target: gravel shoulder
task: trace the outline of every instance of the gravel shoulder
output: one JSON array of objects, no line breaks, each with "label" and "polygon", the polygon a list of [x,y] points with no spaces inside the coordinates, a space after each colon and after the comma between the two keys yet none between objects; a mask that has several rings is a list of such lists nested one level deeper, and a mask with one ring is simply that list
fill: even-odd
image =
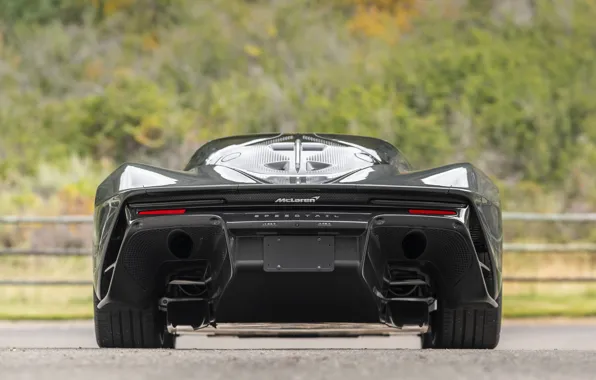
[{"label": "gravel shoulder", "polygon": [[87,380],[122,379],[142,379],[146,380],[170,378],[181,379],[197,379],[206,378],[213,380],[310,379],[343,380],[360,379],[368,377],[422,379],[434,378],[447,379],[554,379],[592,379],[596,369],[594,351],[435,351],[366,349],[366,350],[216,350],[203,351],[189,350],[161,351],[70,349],[0,349],[0,370],[4,379],[48,379],[83,378]]}]

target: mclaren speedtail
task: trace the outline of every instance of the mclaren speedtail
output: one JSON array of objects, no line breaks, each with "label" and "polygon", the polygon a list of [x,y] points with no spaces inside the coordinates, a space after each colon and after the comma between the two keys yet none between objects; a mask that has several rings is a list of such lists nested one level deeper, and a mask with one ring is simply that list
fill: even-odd
[{"label": "mclaren speedtail", "polygon": [[452,348],[493,349],[499,343],[502,302],[502,219],[498,189],[490,179],[472,164],[461,163],[414,171],[399,150],[386,141],[370,137],[324,134],[264,134],[228,137],[208,142],[199,148],[182,171],[139,164],[125,164],[116,169],[97,189],[95,205],[94,274],[94,307],[97,344],[101,347],[136,348],[174,348],[178,336],[185,333],[276,335],[304,333],[319,336],[331,332],[356,335],[374,333],[413,332],[420,336],[421,348],[448,349]]}]

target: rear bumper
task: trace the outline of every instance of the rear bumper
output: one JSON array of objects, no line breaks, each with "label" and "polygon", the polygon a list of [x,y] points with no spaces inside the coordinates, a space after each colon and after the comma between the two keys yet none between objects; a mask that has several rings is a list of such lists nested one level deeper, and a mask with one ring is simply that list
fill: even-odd
[{"label": "rear bumper", "polygon": [[[232,216],[211,214],[201,215],[156,216],[134,220],[127,229],[111,276],[102,276],[110,284],[98,307],[116,308],[120,306],[144,308],[161,296],[170,275],[183,270],[209,266],[210,290],[205,299],[211,314],[209,321],[236,323],[314,323],[318,322],[363,323],[390,322],[394,320],[388,313],[396,313],[414,303],[424,303],[423,307],[428,309],[427,300],[405,300],[393,298],[383,291],[387,265],[395,265],[413,268],[429,276],[433,287],[448,307],[497,307],[496,303],[490,296],[468,230],[458,218],[403,215],[354,215],[348,220],[334,220],[333,215],[324,221],[309,219],[288,222],[236,219]],[[167,244],[173,231],[183,232],[193,241],[188,257],[176,257]],[[416,258],[404,251],[403,240],[412,230],[425,237],[425,249]],[[317,249],[317,244],[326,245]]]}]

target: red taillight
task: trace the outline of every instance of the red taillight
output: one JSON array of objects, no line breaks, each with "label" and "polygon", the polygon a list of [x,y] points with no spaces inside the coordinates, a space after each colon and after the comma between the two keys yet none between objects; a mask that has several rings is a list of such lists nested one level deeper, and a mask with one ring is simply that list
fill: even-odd
[{"label": "red taillight", "polygon": [[443,210],[423,209],[410,209],[408,210],[410,214],[419,215],[454,215],[458,214],[455,211],[451,210]]},{"label": "red taillight", "polygon": [[139,211],[138,214],[141,215],[180,215],[185,213],[187,209],[168,209],[164,210],[151,210]]}]

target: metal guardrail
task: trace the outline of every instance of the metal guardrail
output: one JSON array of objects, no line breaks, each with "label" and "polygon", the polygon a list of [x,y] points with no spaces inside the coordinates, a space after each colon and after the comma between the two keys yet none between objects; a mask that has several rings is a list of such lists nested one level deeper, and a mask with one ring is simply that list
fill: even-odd
[{"label": "metal guardrail", "polygon": [[[503,246],[504,251],[520,253],[565,253],[588,252],[596,253],[596,244],[592,243],[551,244],[515,243],[507,244],[506,242]],[[4,248],[0,250],[0,256],[62,256],[66,257],[71,256],[90,256],[93,251],[86,249],[53,248],[45,249],[30,249]]]},{"label": "metal guardrail", "polygon": [[[503,247],[505,252],[528,253],[538,253],[555,252],[559,253],[572,252],[587,252],[596,254],[596,243],[549,244],[529,243],[505,243]],[[540,222],[591,223],[596,222],[596,213],[567,213],[559,214],[553,213],[549,214],[513,212],[503,212],[503,221],[531,221]],[[27,216],[0,216],[0,224],[35,224],[39,225],[54,224],[92,224],[94,219],[90,216],[78,215],[80,216],[59,216],[49,217]],[[56,256],[60,257],[79,256],[91,256],[91,251],[87,249],[54,248],[40,249],[0,248],[0,256]],[[6,285],[17,286],[91,286],[91,281],[73,280],[0,280],[0,286]],[[537,277],[504,277],[503,280],[507,282],[526,283],[558,283],[562,282],[573,283],[596,283],[596,277],[541,278]]]},{"label": "metal guardrail", "polygon": [[[502,216],[504,221],[528,221],[551,222],[596,222],[596,213],[535,213],[513,212],[503,212]],[[0,224],[23,224],[27,223],[44,224],[93,224],[93,217],[88,215],[73,215],[71,216],[0,216]]]},{"label": "metal guardrail", "polygon": [[533,213],[511,212],[503,212],[503,221],[528,221],[551,222],[596,222],[596,213]]},{"label": "metal guardrail", "polygon": [[[502,216],[504,221],[528,221],[551,222],[596,222],[596,213],[535,213],[513,212],[503,212]],[[88,215],[71,215],[69,216],[0,216],[0,224],[23,224],[27,223],[42,224],[93,224],[93,217]]]},{"label": "metal guardrail", "polygon": [[0,216],[0,224],[93,224],[93,216],[79,216],[49,216],[51,217],[43,216]]},{"label": "metal guardrail", "polygon": [[0,280],[0,286],[91,286],[93,282],[82,280]]},{"label": "metal guardrail", "polygon": [[[596,213],[535,213],[513,212],[503,212],[502,216],[504,221],[528,221],[551,222],[596,222]],[[42,224],[93,224],[93,217],[86,215],[73,215],[71,216],[0,216],[0,224],[23,224],[27,223]]]},{"label": "metal guardrail", "polygon": [[70,249],[66,248],[62,249],[58,248],[42,249],[27,249],[9,248],[0,249],[0,256],[89,256],[92,254],[91,250],[85,249]]},{"label": "metal guardrail", "polygon": [[503,250],[507,252],[526,253],[550,253],[579,252],[591,252],[596,253],[596,244],[592,243],[580,243],[558,244],[547,244],[525,243],[503,243]]}]

